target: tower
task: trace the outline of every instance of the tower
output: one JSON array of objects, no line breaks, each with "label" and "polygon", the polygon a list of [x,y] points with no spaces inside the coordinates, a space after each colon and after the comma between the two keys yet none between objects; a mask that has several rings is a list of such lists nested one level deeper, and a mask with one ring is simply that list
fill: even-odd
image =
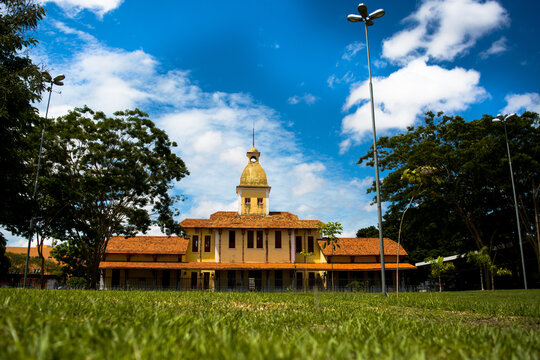
[{"label": "tower", "polygon": [[247,153],[248,163],[242,173],[239,186],[237,186],[236,191],[238,195],[238,215],[256,215],[265,216],[269,215],[269,195],[271,187],[268,184],[266,174],[259,162],[260,152],[253,146]]}]

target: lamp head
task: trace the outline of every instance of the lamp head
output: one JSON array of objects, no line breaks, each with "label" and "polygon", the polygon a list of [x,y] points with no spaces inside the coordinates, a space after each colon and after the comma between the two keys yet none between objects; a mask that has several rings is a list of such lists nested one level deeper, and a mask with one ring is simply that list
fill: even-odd
[{"label": "lamp head", "polygon": [[362,16],[354,14],[351,14],[347,16],[347,20],[351,22],[363,22],[364,20],[364,18]]},{"label": "lamp head", "polygon": [[52,81],[52,77],[51,76],[47,71],[43,71],[42,74],[42,76],[46,82],[50,82]]},{"label": "lamp head", "polygon": [[365,4],[361,3],[358,6],[358,11],[360,15],[364,18],[367,18],[368,16],[367,6]]},{"label": "lamp head", "polygon": [[385,15],[385,11],[383,9],[379,9],[373,12],[374,13],[369,14],[369,18],[372,19],[377,19]]}]

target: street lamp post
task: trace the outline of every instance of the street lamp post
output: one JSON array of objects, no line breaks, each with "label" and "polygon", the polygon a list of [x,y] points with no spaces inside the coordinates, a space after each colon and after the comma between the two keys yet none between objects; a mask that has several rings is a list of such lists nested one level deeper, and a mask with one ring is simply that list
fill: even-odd
[{"label": "street lamp post", "polygon": [[380,186],[378,160],[376,141],[376,131],[374,107],[373,93],[369,46],[368,31],[368,26],[373,26],[373,20],[381,17],[385,15],[385,11],[383,9],[379,9],[368,15],[367,7],[362,3],[358,5],[358,11],[360,15],[353,14],[347,15],[347,20],[351,22],[364,22],[365,26],[367,55],[368,60],[369,82],[370,95],[373,138],[373,145],[374,163],[376,179],[376,194],[378,213],[378,222],[379,230],[380,250],[381,272],[382,294],[386,296],[385,270],[384,253],[384,247],[382,227],[382,215],[380,193]]},{"label": "street lamp post", "polygon": [[518,233],[520,250],[521,259],[523,276],[524,284],[524,289],[527,290],[528,288],[527,284],[525,264],[524,257],[520,224],[518,210],[518,206],[515,186],[512,165],[509,145],[506,124],[507,121],[517,116],[514,112],[505,117],[500,114],[496,116],[493,120],[495,122],[502,122],[504,127],[505,136],[509,166],[510,171],[512,188],[513,192],[516,221]]},{"label": "street lamp post", "polygon": [[[53,79],[50,74],[46,70],[42,74],[44,81],[50,85],[48,88],[49,93],[46,111],[45,119],[45,123],[48,117],[49,108],[53,85],[64,86],[62,81],[66,77],[62,74],[57,76]],[[33,215],[30,220],[29,229],[29,234],[24,274],[24,280],[23,285],[25,289],[27,285],[27,279],[29,258],[31,243],[33,237],[34,219]],[[37,191],[38,181],[43,147],[45,128],[44,124],[42,128],[40,144],[36,174],[32,199],[35,199]]]}]

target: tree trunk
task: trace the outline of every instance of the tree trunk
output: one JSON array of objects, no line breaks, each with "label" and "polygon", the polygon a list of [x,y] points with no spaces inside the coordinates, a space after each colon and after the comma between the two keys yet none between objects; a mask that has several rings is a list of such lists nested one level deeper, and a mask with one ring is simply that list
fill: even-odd
[{"label": "tree trunk", "polygon": [[495,290],[494,277],[494,273],[495,272],[491,271],[491,280],[492,286],[491,290],[493,291]]},{"label": "tree trunk", "polygon": [[481,291],[484,291],[483,278],[483,270],[481,265],[480,267],[480,277],[481,287]]},{"label": "tree trunk", "polygon": [[442,289],[441,276],[438,277],[439,283],[439,292],[442,292]]}]

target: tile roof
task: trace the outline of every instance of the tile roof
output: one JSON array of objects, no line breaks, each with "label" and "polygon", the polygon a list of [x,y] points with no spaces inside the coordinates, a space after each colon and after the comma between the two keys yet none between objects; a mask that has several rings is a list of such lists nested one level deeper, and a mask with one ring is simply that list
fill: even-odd
[{"label": "tile roof", "polygon": [[[309,263],[305,264],[281,263],[226,263],[204,262],[189,262],[185,263],[171,262],[123,262],[103,261],[99,264],[101,269],[154,269],[158,270],[162,269],[175,270],[296,270],[310,270],[315,271],[328,270],[332,270],[332,264],[326,263]],[[362,270],[366,271],[373,270],[380,270],[382,264],[378,263],[333,263],[333,270],[337,271],[344,270]],[[399,263],[399,270],[406,270],[415,269],[416,267],[407,263]],[[396,263],[385,263],[385,270],[396,270]]]},{"label": "tile roof", "polygon": [[238,213],[233,211],[220,211],[211,215],[209,219],[185,219],[179,224],[185,228],[193,228],[197,227],[204,228],[264,228],[287,229],[316,229],[318,224],[323,223],[318,220],[301,220],[294,214],[287,212],[270,212],[269,216],[245,215],[238,215]]},{"label": "tile roof", "polygon": [[[22,254],[26,255],[27,251],[27,247],[11,247],[7,246],[4,251],[17,254]],[[50,253],[53,248],[53,247],[46,245],[44,245],[42,249],[43,255],[45,259],[48,259],[56,262],[56,259],[53,258]],[[38,257],[39,255],[38,256],[37,246],[30,248],[30,252],[29,256],[32,257]]]},{"label": "tile roof", "polygon": [[105,253],[112,254],[144,254],[167,255],[182,255],[186,253],[189,242],[189,239],[173,236],[137,236],[127,238],[123,236],[110,237]]},{"label": "tile roof", "polygon": [[[349,256],[372,255],[380,255],[380,247],[379,238],[340,238],[338,243],[340,247],[336,247],[332,252],[332,245],[327,245],[323,250],[323,254],[327,256]],[[386,256],[392,255],[396,256],[398,246],[397,242],[387,238],[384,238],[384,251]],[[403,256],[408,254],[401,245],[398,253]],[[324,239],[318,241],[322,250],[324,241]]]}]

